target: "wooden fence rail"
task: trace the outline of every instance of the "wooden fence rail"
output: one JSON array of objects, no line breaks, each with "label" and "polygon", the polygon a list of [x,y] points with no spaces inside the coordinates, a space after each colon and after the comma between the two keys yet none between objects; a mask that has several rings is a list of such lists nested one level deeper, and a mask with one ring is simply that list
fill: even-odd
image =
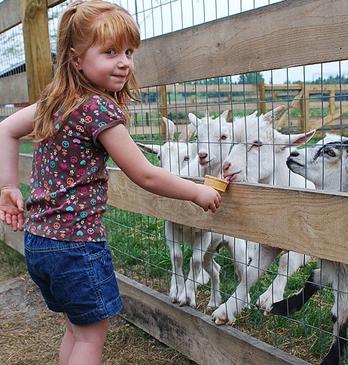
[{"label": "wooden fence rail", "polygon": [[[348,214],[348,193],[327,193],[302,189],[296,189],[273,187],[268,185],[235,183],[231,185],[223,196],[221,208],[215,213],[202,213],[202,209],[194,204],[189,202],[165,198],[145,191],[132,182],[118,169],[110,169],[108,201],[110,205],[124,210],[148,215],[197,228],[205,229],[245,239],[334,261],[348,263],[348,231],[346,225],[346,218]],[[32,159],[31,155],[21,155],[20,162],[20,181],[27,184],[29,180]]]}]

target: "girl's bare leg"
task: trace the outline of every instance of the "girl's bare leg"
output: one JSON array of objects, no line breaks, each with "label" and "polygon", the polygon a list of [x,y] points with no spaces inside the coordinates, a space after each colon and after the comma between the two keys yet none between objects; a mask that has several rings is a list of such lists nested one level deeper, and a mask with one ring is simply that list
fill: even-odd
[{"label": "girl's bare leg", "polygon": [[64,336],[60,347],[59,356],[59,365],[67,365],[69,360],[70,355],[75,343],[75,338],[73,334],[72,325],[66,314],[64,314],[66,323],[66,328]]},{"label": "girl's bare leg", "polygon": [[67,318],[67,325],[66,332],[63,339],[60,351],[60,365],[102,365],[102,353],[109,325],[109,321],[106,319],[90,325],[78,325],[72,324]]}]

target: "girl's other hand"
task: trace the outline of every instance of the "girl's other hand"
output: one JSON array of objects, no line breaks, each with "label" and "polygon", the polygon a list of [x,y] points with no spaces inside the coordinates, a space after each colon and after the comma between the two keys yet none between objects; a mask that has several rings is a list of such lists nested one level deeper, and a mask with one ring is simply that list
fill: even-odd
[{"label": "girl's other hand", "polygon": [[0,204],[0,220],[7,224],[12,226],[13,232],[18,230],[22,231],[24,226],[24,217],[23,198],[21,193],[19,189],[15,187],[5,187],[1,189]]},{"label": "girl's other hand", "polygon": [[205,212],[206,211],[210,210],[214,212],[218,209],[221,203],[221,197],[219,193],[212,188],[208,186],[201,184],[196,184],[197,186],[197,192],[195,197],[192,201],[196,204],[203,208]]}]

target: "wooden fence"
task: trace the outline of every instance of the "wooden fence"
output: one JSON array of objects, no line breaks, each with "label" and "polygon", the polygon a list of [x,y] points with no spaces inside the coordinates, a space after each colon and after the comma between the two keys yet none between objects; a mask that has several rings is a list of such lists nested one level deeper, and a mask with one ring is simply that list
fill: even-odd
[{"label": "wooden fence", "polygon": [[[171,84],[198,79],[338,60],[348,59],[348,2],[344,0],[288,0],[262,8],[239,14],[144,41],[136,57],[137,77],[142,87]],[[199,228],[209,229],[238,237],[335,261],[348,263],[346,218],[348,211],[348,195],[343,193],[332,194],[298,189],[279,188],[254,184],[232,184],[223,198],[221,208],[216,214],[204,213],[191,203],[159,197],[146,192],[133,184],[119,170],[110,170],[110,182],[109,203],[118,208],[145,214]],[[157,338],[181,352],[200,364],[307,364],[232,328],[220,328],[212,324],[210,318],[191,309],[182,309],[169,303],[168,298],[119,275],[121,291],[125,300],[124,316]],[[0,79],[0,104],[34,100],[43,85],[35,83],[36,67],[47,59],[41,53],[47,52],[45,47],[35,47],[33,43],[29,49],[26,45],[26,61],[34,65],[24,73]],[[36,22],[36,16],[41,19],[43,12],[47,11],[45,2],[22,0],[23,9],[20,13],[20,0],[6,0],[0,4],[0,33],[30,16],[25,32],[34,27],[43,26],[44,21]],[[20,251],[22,250],[21,234],[14,234],[2,226],[2,239]],[[20,174],[22,182],[27,182],[31,156],[20,156]],[[47,6],[53,6],[61,2],[50,0]],[[48,42],[38,37],[29,42]],[[29,80],[29,89],[24,88]],[[30,11],[25,7],[32,6]]]}]

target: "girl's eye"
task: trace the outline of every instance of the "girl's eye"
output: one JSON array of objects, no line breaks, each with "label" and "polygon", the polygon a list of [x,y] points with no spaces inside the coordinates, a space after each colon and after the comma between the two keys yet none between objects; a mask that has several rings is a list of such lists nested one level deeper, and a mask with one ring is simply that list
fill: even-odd
[{"label": "girl's eye", "polygon": [[127,49],[126,52],[125,51],[127,57],[131,57],[133,55],[134,51],[133,49]]},{"label": "girl's eye", "polygon": [[114,49],[110,49],[106,51],[105,50],[105,54],[110,55],[108,56],[112,56],[116,55],[116,51]]}]

